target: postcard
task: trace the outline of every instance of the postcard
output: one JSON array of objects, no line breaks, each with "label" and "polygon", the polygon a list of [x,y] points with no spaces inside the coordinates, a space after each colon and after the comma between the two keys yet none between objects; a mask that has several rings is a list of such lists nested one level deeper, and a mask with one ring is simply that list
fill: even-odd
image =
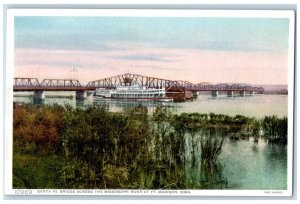
[{"label": "postcard", "polygon": [[113,9],[7,9],[5,87],[5,194],[10,195],[71,195],[202,196],[292,196],[293,178],[294,44],[294,10],[239,10]]}]

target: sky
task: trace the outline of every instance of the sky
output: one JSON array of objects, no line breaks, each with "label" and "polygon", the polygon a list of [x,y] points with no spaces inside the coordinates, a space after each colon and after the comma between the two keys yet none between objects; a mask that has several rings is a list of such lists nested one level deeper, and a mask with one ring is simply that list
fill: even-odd
[{"label": "sky", "polygon": [[205,82],[218,83],[278,84],[287,84],[288,78],[288,52],[289,20],[282,18],[215,18],[193,17],[77,17],[55,16],[50,17],[44,16],[15,16],[15,68],[14,77],[49,78],[77,78],[84,83],[95,80],[126,73],[131,73],[173,80],[183,80],[195,83]]}]

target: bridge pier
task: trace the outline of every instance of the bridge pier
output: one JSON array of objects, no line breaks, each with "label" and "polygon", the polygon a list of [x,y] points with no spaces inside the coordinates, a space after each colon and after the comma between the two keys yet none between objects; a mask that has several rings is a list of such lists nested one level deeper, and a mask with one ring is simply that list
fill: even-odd
[{"label": "bridge pier", "polygon": [[218,91],[212,91],[212,97],[217,97],[218,95]]},{"label": "bridge pier", "polygon": [[233,97],[234,93],[233,91],[227,91],[227,96],[229,97]]},{"label": "bridge pier", "polygon": [[34,91],[34,93],[33,97],[35,101],[40,101],[45,99],[45,91],[39,90],[38,91]]},{"label": "bridge pier", "polygon": [[249,92],[252,97],[254,95],[254,91],[251,91]]},{"label": "bridge pier", "polygon": [[87,98],[87,91],[76,91],[76,100],[81,100]]},{"label": "bridge pier", "polygon": [[193,97],[193,99],[197,99],[198,97],[198,95],[197,91],[192,91]]},{"label": "bridge pier", "polygon": [[244,91],[240,91],[240,96],[244,97],[246,94],[246,92]]}]

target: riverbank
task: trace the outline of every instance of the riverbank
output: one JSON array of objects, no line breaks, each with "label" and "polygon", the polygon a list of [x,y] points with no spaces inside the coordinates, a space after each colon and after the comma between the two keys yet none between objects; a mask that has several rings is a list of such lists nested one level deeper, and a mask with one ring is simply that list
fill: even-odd
[{"label": "riverbank", "polygon": [[[151,189],[222,189],[231,188],[221,171],[219,157],[223,149],[224,143],[228,140],[233,142],[253,138],[254,143],[263,138],[269,140],[276,139],[280,145],[285,145],[287,141],[287,117],[279,118],[275,116],[267,116],[262,119],[251,118],[240,115],[232,116],[216,114],[183,113],[179,115],[173,114],[162,108],[157,108],[152,115],[147,114],[147,109],[141,106],[119,113],[110,112],[107,107],[97,105],[89,106],[84,109],[67,106],[51,105],[52,106],[36,105],[14,104],[13,139],[14,144],[13,155],[13,188],[74,188]],[[186,170],[188,165],[199,172],[199,176],[195,177],[193,182],[188,181],[189,174]]]}]

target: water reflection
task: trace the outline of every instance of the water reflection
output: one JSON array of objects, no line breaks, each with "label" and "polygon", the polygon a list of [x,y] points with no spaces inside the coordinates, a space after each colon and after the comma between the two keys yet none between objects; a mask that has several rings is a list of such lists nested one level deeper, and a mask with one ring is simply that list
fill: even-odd
[{"label": "water reflection", "polygon": [[[157,136],[153,137],[151,143],[155,146],[145,155],[150,155],[150,162],[145,165],[137,166],[134,170],[134,179],[138,178],[139,184],[146,187],[155,189],[159,188],[168,189],[226,189],[228,185],[227,179],[223,172],[223,168],[219,160],[219,156],[222,151],[224,139],[223,133],[214,129],[207,129],[194,132],[186,132],[182,138],[181,133],[175,135],[171,134],[171,137],[167,137],[168,132],[159,131]],[[162,126],[157,128],[161,130],[164,128]],[[182,144],[180,140],[184,140],[183,147]],[[175,141],[167,139],[169,138],[175,139],[173,140]]]},{"label": "water reflection", "polygon": [[[253,144],[252,149],[253,152],[258,153],[258,148],[256,144]],[[258,140],[257,139],[257,141],[258,141]]]},{"label": "water reflection", "polygon": [[146,100],[128,100],[124,99],[120,100],[112,99],[104,99],[97,97],[89,97],[88,99],[82,100],[75,100],[75,98],[65,97],[55,97],[47,98],[44,100],[33,100],[33,97],[14,97],[14,102],[19,103],[37,104],[42,105],[49,105],[54,104],[63,105],[61,106],[69,105],[73,107],[81,107],[83,108],[94,103],[108,107],[110,111],[115,112],[122,112],[122,111],[131,109],[137,107],[142,106],[147,108],[149,113],[153,113],[156,108],[159,107],[163,107],[175,113],[177,112],[178,105],[177,103],[165,102]]},{"label": "water reflection", "polygon": [[[185,112],[190,112],[207,113],[211,112],[221,114],[234,115],[239,114],[247,116],[260,118],[266,115],[276,115],[280,117],[287,115],[287,95],[258,95],[246,97],[229,97],[221,96],[216,98],[206,95],[200,96],[196,99],[192,101],[187,101],[183,103],[177,103],[173,102],[169,103],[165,103],[149,101],[136,101],[116,100],[118,101],[104,99],[100,99],[96,97],[88,97],[86,100],[78,101],[75,100],[75,96],[71,95],[66,95],[70,98],[51,98],[47,98],[47,95],[51,94],[51,93],[46,93],[46,100],[42,103],[49,104],[57,103],[63,105],[67,103],[74,107],[77,106],[83,106],[92,104],[95,102],[101,104],[109,104],[110,110],[115,111],[123,110],[123,107],[135,107],[140,104],[150,108],[150,112],[152,112],[154,107],[158,107],[162,105],[166,106],[172,111],[179,114]],[[31,95],[26,97],[14,97],[14,102],[34,103]],[[70,96],[74,96],[71,99]],[[53,94],[58,94],[56,93],[52,93]]]},{"label": "water reflection", "polygon": [[214,128],[209,128],[195,131],[190,131],[186,136],[186,161],[185,165],[186,177],[186,184],[189,188],[206,189],[222,189],[227,188],[227,180],[224,176],[222,170],[222,166],[219,161],[219,155],[221,154],[225,137],[225,132]]}]

